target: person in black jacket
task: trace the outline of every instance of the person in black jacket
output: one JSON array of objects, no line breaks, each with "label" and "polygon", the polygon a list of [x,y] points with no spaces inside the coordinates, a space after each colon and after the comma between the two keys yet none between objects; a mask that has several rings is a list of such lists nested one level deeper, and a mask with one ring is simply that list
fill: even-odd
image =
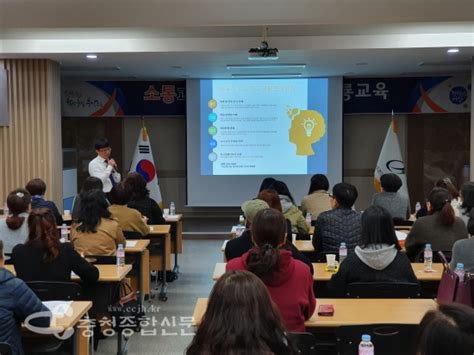
[{"label": "person in black jacket", "polygon": [[344,261],[340,264],[339,271],[333,275],[327,287],[330,297],[345,297],[348,284],[355,282],[397,282],[418,283],[408,258],[404,253],[400,252],[400,247],[395,232],[392,218],[389,212],[382,207],[378,206],[371,206],[362,214],[362,240],[359,246],[356,247],[354,253],[348,255]]},{"label": "person in black jacket", "polygon": [[[246,229],[240,237],[233,239],[227,242],[224,253],[226,261],[228,261],[241,256],[252,248],[254,245],[250,228],[253,219],[259,211],[270,207],[279,210],[281,213],[281,204],[279,209],[274,207],[274,205],[270,206],[268,202],[258,198],[256,199],[247,201],[243,203],[241,207],[247,221]],[[284,248],[290,250],[292,253],[293,258],[301,261],[308,265],[312,274],[314,273],[313,266],[310,260],[295,247],[291,242],[291,237],[289,237],[287,232],[287,241]],[[265,198],[266,194],[259,193],[259,197]],[[279,202],[278,194],[274,191],[277,201]],[[270,190],[262,190],[265,191],[272,191]],[[288,226],[288,220],[287,222],[287,228]],[[290,226],[290,232],[291,230],[291,224]]]},{"label": "person in black jacket", "polygon": [[317,252],[332,252],[337,253],[341,242],[345,242],[349,253],[353,251],[356,245],[360,244],[361,236],[361,214],[352,208],[358,196],[356,187],[347,183],[338,183],[333,188],[331,199],[332,210],[321,213],[317,219],[315,225],[315,234],[312,240],[312,244]]},{"label": "person in black jacket", "polygon": [[163,213],[156,201],[149,197],[149,191],[146,186],[147,184],[145,180],[141,174],[135,172],[129,174],[123,183],[125,187],[131,191],[131,198],[127,205],[130,208],[138,210],[143,216],[147,217],[147,223],[152,225],[159,224],[167,224],[163,217]]},{"label": "person in black jacket", "polygon": [[0,341],[11,345],[13,355],[19,355],[23,354],[21,339],[20,325],[30,315],[41,312],[47,312],[41,317],[35,317],[29,323],[35,327],[49,327],[51,318],[51,312],[42,303],[29,287],[25,283],[3,267],[4,263],[3,248],[3,243],[0,239]]},{"label": "person in black jacket", "polygon": [[53,216],[57,225],[63,225],[63,220],[62,216],[57,207],[53,201],[45,200],[44,195],[46,191],[46,183],[42,179],[36,178],[31,180],[26,184],[25,189],[29,192],[32,197],[31,202],[31,209],[47,208]]},{"label": "person in black jacket", "polygon": [[78,275],[82,281],[89,284],[97,281],[99,274],[98,269],[89,263],[76,252],[70,243],[60,243],[59,239],[58,230],[51,215],[47,209],[39,209],[31,212],[28,219],[29,232],[28,239],[25,244],[19,244],[13,250],[11,259],[18,277],[25,281],[71,281],[71,271]]}]

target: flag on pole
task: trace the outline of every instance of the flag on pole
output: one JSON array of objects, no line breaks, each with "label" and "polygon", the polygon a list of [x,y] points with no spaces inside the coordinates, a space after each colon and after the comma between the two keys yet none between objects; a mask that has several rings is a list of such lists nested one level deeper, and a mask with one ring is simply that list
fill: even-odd
[{"label": "flag on pole", "polygon": [[131,173],[134,172],[140,173],[144,178],[147,183],[147,187],[150,192],[150,197],[156,201],[160,206],[162,202],[162,199],[154,161],[149,137],[144,123],[140,132],[138,138],[133,158],[130,170]]},{"label": "flag on pole", "polygon": [[401,154],[401,150],[397,134],[397,127],[395,117],[392,109],[392,119],[385,138],[377,163],[374,173],[374,186],[377,192],[381,192],[381,185],[380,180],[381,176],[387,173],[394,173],[398,175],[402,181],[403,184],[399,191],[402,194],[409,198],[405,168],[405,164]]}]

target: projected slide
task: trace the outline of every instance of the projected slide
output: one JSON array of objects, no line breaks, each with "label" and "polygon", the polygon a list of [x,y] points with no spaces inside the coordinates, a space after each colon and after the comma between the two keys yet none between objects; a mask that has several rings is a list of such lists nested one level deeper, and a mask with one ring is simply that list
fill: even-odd
[{"label": "projected slide", "polygon": [[274,79],[260,80],[201,80],[200,85],[200,145],[201,175],[302,175],[318,173],[327,174],[328,140],[328,79]]}]

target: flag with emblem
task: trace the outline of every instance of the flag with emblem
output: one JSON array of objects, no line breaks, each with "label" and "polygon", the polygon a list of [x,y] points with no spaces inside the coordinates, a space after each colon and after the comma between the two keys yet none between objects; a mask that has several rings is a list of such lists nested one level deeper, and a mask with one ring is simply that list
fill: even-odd
[{"label": "flag with emblem", "polygon": [[162,203],[162,199],[157,175],[149,137],[145,126],[143,125],[139,134],[133,158],[130,170],[131,173],[134,172],[140,173],[144,178],[147,183],[147,187],[150,192],[150,198],[154,199],[160,206]]},{"label": "flag with emblem", "polygon": [[381,192],[381,186],[380,179],[382,175],[389,173],[394,173],[398,175],[402,181],[403,184],[399,191],[402,194],[408,198],[409,196],[407,186],[407,182],[405,168],[405,164],[402,157],[401,150],[397,134],[397,126],[393,111],[392,112],[392,119],[385,138],[377,163],[374,173],[374,186],[377,192]]}]

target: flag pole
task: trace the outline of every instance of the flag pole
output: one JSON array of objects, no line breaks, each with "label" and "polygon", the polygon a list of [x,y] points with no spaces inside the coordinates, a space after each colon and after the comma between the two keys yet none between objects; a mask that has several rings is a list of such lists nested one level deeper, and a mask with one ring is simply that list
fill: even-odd
[{"label": "flag pole", "polygon": [[142,137],[145,142],[146,140],[147,142],[148,138],[147,132],[145,124],[145,120],[144,116],[141,116],[142,130]]}]

